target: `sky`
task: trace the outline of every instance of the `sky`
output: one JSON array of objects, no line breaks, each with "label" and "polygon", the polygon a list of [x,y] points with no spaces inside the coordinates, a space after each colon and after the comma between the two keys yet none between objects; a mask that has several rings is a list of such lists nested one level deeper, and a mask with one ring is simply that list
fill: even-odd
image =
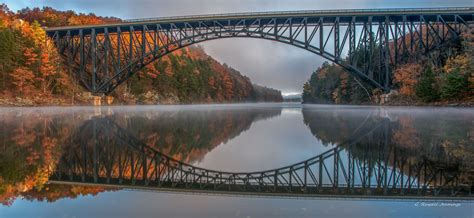
[{"label": "sky", "polygon": [[[474,6],[474,0],[333,0],[0,0],[0,3],[6,3],[10,9],[15,11],[25,7],[36,7],[49,6],[61,10],[72,10],[85,13],[91,12],[101,16],[114,16],[124,19],[205,14],[265,11],[310,10],[339,9],[384,8],[442,7]],[[258,39],[243,39],[222,39],[201,43],[207,53],[222,63],[226,63],[250,78],[254,83],[278,89],[285,94],[302,92],[302,86],[309,78],[312,72],[326,60],[307,51],[282,43]]]}]

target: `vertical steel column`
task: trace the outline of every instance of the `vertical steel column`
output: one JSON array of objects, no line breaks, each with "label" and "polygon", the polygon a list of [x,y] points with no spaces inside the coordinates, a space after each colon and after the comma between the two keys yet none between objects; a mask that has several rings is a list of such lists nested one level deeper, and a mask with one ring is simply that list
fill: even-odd
[{"label": "vertical steel column", "polygon": [[161,179],[162,172],[161,171],[162,167],[161,166],[163,162],[162,159],[161,155],[160,155],[156,158],[158,159],[154,162],[157,162],[158,167],[156,169],[156,176],[155,180],[156,184],[160,185],[162,180]]},{"label": "vertical steel column", "polygon": [[323,19],[325,18],[321,17],[319,21],[320,37],[319,36],[320,44],[320,54],[323,55],[324,53],[324,26]]},{"label": "vertical steel column", "polygon": [[[308,37],[308,22],[306,17],[304,20],[304,40],[305,48],[308,48],[309,44]],[[263,32],[263,27],[262,30]]]},{"label": "vertical steel column", "polygon": [[92,66],[92,85],[91,83],[92,90],[94,95],[97,94],[96,84],[97,74],[97,68],[96,64],[97,58],[97,45],[96,30],[93,28],[91,31],[91,38],[92,42],[91,46]]},{"label": "vertical steel column", "polygon": [[368,162],[368,174],[367,183],[368,183],[367,187],[370,191],[371,185],[372,169],[372,166],[370,158],[369,157],[366,161]]},{"label": "vertical steel column", "polygon": [[[104,30],[104,50],[104,54],[102,63],[104,72],[104,77],[103,81],[105,81],[109,79],[110,78],[109,71],[109,67],[110,65],[108,61],[108,57],[110,48],[109,46],[110,42],[110,38],[107,27],[105,27]],[[109,87],[105,87],[107,90],[108,91]]]},{"label": "vertical steel column", "polygon": [[277,191],[278,187],[278,175],[279,171],[277,170],[275,170],[274,175],[274,183],[273,181],[274,185],[273,183],[274,187],[274,191]]},{"label": "vertical steel column", "polygon": [[[154,55],[158,50],[159,45],[158,44],[158,26],[155,25],[155,29],[153,31],[153,47],[154,53],[153,51]],[[193,31],[193,36],[194,34],[194,29]],[[193,38],[194,40],[194,37]]]},{"label": "vertical steel column", "polygon": [[[67,62],[68,74],[73,78],[72,76],[73,72],[72,68],[73,62],[73,61],[75,57],[73,57],[74,53],[74,37],[72,36],[70,31],[67,31],[67,39],[69,43],[68,42],[67,57]],[[76,74],[75,76],[77,76]]]},{"label": "vertical steel column", "polygon": [[288,21],[289,25],[288,23],[289,27],[289,38],[291,45],[293,42],[293,23],[291,18],[289,18],[289,23]]},{"label": "vertical steel column", "polygon": [[443,40],[442,35],[444,35],[442,32],[440,36],[440,23],[439,16],[438,14],[436,21],[435,20],[436,28],[436,34],[439,40],[440,40],[439,43],[443,43],[444,42],[444,38]]},{"label": "vertical steel column", "polygon": [[429,50],[429,40],[430,32],[429,25],[429,21],[426,21],[424,18],[424,16],[421,16],[423,22],[419,25],[425,25],[425,52],[428,52]]},{"label": "vertical steel column", "polygon": [[141,51],[141,63],[144,64],[144,60],[146,53],[146,41],[147,43],[146,35],[147,27],[148,26],[144,25],[142,27],[142,37],[141,42],[142,40]]},{"label": "vertical steel column", "polygon": [[385,23],[380,21],[378,24],[379,24],[377,37],[378,37],[375,41],[376,45],[378,40],[378,45],[377,45],[379,48],[377,56],[379,57],[377,61],[378,69],[378,74],[374,76],[378,77],[377,78],[377,81],[383,85],[384,81],[384,74],[382,69],[384,62],[385,58],[385,36],[384,38],[385,30],[384,25]]},{"label": "vertical steel column", "polygon": [[291,166],[289,169],[289,187],[290,193],[292,190],[292,181],[293,173],[293,169]]},{"label": "vertical steel column", "polygon": [[405,14],[402,19],[403,19],[402,22],[403,25],[402,30],[403,31],[402,36],[403,49],[402,56],[402,60],[403,62],[406,60],[404,60],[408,54],[406,42],[406,33],[407,35],[406,29],[407,21],[407,17]]},{"label": "vertical steel column", "polygon": [[339,153],[337,149],[335,149],[334,152],[334,160],[333,177],[333,188],[335,188],[336,193],[337,191],[338,186],[339,170]]},{"label": "vertical steel column", "polygon": [[305,162],[304,167],[304,180],[303,189],[305,193],[307,190],[307,178],[308,166],[308,162]]},{"label": "vertical steel column", "polygon": [[133,61],[133,40],[134,30],[133,26],[129,26],[129,54],[128,65],[129,63],[128,70],[128,76],[131,75],[131,68]]},{"label": "vertical steel column", "polygon": [[87,150],[86,146],[87,146],[84,142],[81,147],[82,147],[82,168],[83,166],[82,170],[81,179],[82,182],[86,182],[87,170]]},{"label": "vertical steel column", "polygon": [[117,27],[117,34],[116,32],[117,40],[117,63],[115,65],[115,74],[119,74],[120,73],[121,63],[121,59],[122,41],[122,35],[121,28],[119,27]]},{"label": "vertical steel column", "polygon": [[347,152],[348,160],[348,178],[347,189],[350,190],[352,183],[353,176],[352,165],[352,154],[351,152]]},{"label": "vertical steel column", "polygon": [[134,154],[132,151],[130,154],[130,163],[131,179],[130,177],[131,181],[131,184],[134,185],[135,185],[135,161]]},{"label": "vertical steel column", "polygon": [[442,15],[438,15],[438,26],[440,22],[442,26],[442,38],[444,42],[446,40],[446,36],[445,31],[446,27],[443,21],[444,21],[441,16]]},{"label": "vertical steel column", "polygon": [[419,39],[419,49],[422,50],[424,46],[423,39],[423,23],[422,21],[423,17],[421,14],[419,17],[419,29],[418,33]]},{"label": "vertical steel column", "polygon": [[340,58],[340,36],[339,21],[339,17],[336,17],[336,19],[334,25],[334,43],[335,61],[337,63],[339,62]]},{"label": "vertical steel column", "polygon": [[[276,39],[280,38],[278,36],[278,25],[277,20],[275,17],[274,22],[273,32],[275,39]],[[234,32],[237,27],[237,25],[238,24],[234,25]]]},{"label": "vertical steel column", "polygon": [[79,30],[80,42],[80,73],[80,77],[83,83],[86,84],[84,80],[85,68],[85,59],[84,55],[85,51],[84,44],[84,37],[83,30],[81,29]]},{"label": "vertical steel column", "polygon": [[400,186],[400,192],[403,196],[404,192],[404,178],[405,176],[403,172],[402,174],[403,171],[404,173],[405,162],[402,158],[401,160],[400,171],[401,172],[400,174],[401,179]]},{"label": "vertical steel column", "polygon": [[323,163],[324,165],[323,160],[324,162],[322,155],[319,158],[319,170],[318,174],[319,173],[318,177],[319,181],[318,188],[320,192],[322,192],[323,178]]},{"label": "vertical steel column", "polygon": [[142,152],[141,150],[142,156],[142,175],[143,173],[142,180],[144,181],[144,185],[147,186],[148,186],[148,169],[147,164],[148,164],[146,152],[144,148],[144,146],[142,146]]},{"label": "vertical steel column", "polygon": [[369,42],[369,50],[368,48],[369,54],[368,56],[369,60],[367,61],[368,69],[368,76],[370,79],[374,79],[374,73],[372,67],[372,58],[374,51],[374,43],[372,27],[372,21],[373,17],[371,16],[369,16],[368,20],[368,24],[369,30],[368,28]]},{"label": "vertical steel column", "polygon": [[393,161],[392,165],[393,165],[392,173],[393,171],[392,176],[392,188],[395,188],[396,186],[396,180],[395,176],[396,178],[395,172],[396,174],[395,170],[396,172],[396,161],[397,155],[396,148],[394,148],[393,151]]},{"label": "vertical steel column", "polygon": [[369,71],[369,67],[368,60],[369,59],[368,54],[368,44],[367,46],[368,40],[368,24],[365,20],[363,26],[364,24],[363,31],[364,31],[363,36],[363,53],[364,51],[363,63],[364,73],[366,73],[366,75]]},{"label": "vertical steel column", "polygon": [[349,56],[350,65],[353,65],[354,63],[354,54],[356,50],[356,17],[352,17],[352,19],[349,25],[350,36],[349,39],[349,51],[348,58]]},{"label": "vertical steel column", "polygon": [[385,63],[385,70],[384,87],[385,91],[388,91],[390,87],[390,74],[389,61],[391,57],[390,51],[389,40],[390,20],[389,16],[386,16],[385,21],[385,59],[384,57]]},{"label": "vertical steel column", "polygon": [[352,189],[350,190],[354,191],[355,183],[355,175],[356,177],[355,169],[355,159],[353,155],[351,155],[351,167],[352,165],[351,169],[352,173],[351,175],[352,175],[351,179],[352,178],[351,183],[352,187],[351,185]]},{"label": "vertical steel column", "polygon": [[410,40],[410,52],[413,53],[415,52],[415,46],[414,48],[415,42],[414,35],[414,31],[413,29],[414,25],[413,21],[409,21],[409,29],[408,27],[410,38],[409,36]]},{"label": "vertical steel column", "polygon": [[119,167],[118,165],[119,171],[119,184],[122,184],[123,180],[123,166],[124,166],[122,162],[122,156],[120,153],[118,156],[118,163]]},{"label": "vertical steel column", "polygon": [[99,167],[97,149],[97,142],[98,144],[97,137],[97,126],[96,121],[93,117],[92,119],[93,123],[93,161],[93,175],[94,183],[97,183],[98,181],[98,173]]},{"label": "vertical steel column", "polygon": [[[388,152],[384,151],[388,148],[392,151],[392,146],[388,147],[389,143],[388,142],[390,136],[389,133],[389,123],[383,125],[384,129],[384,146],[383,153],[386,157],[384,157],[384,177],[383,175],[384,181],[384,193],[387,193],[388,185],[388,163],[390,156],[390,155],[391,152],[389,150],[388,155],[385,155]],[[393,167],[395,167],[394,165]]]},{"label": "vertical steel column", "polygon": [[398,63],[399,49],[399,44],[398,39],[399,39],[398,35],[398,31],[399,27],[398,21],[395,21],[394,24],[395,25],[394,32],[393,40],[394,42],[394,61],[393,63],[396,67]]},{"label": "vertical steel column", "polygon": [[430,26],[429,21],[425,20],[423,16],[422,17],[424,22],[423,23],[425,26],[425,52],[428,52],[429,51],[429,47],[430,43],[429,42],[429,36],[431,35],[430,30]]}]

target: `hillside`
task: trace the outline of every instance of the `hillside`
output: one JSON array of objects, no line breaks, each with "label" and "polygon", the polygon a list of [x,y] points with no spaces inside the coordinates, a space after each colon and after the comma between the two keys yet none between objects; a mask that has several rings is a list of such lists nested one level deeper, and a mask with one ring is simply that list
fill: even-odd
[{"label": "hillside", "polygon": [[[4,3],[0,8],[0,105],[14,105],[18,106],[33,105],[82,105],[91,104],[91,95],[78,84],[64,65],[51,40],[47,37],[42,27],[47,27],[71,25],[97,24],[115,22],[120,22],[120,19],[112,17],[102,17],[92,14],[78,14],[72,11],[58,11],[49,7],[28,9],[23,9],[14,14]],[[209,57],[201,47],[190,47],[175,52],[149,65],[136,74],[128,81],[112,93],[115,104],[175,104],[274,101],[282,101],[281,95],[279,91],[255,85],[238,71]]]},{"label": "hillside", "polygon": [[252,83],[248,77],[244,76],[238,71],[230,67],[225,64],[221,64],[211,57],[207,55],[201,47],[192,46],[177,51],[158,60],[140,72],[134,77],[127,81],[125,85],[116,90],[113,96],[117,98],[126,101],[130,98],[137,103],[153,104],[156,103],[204,103],[237,102],[277,101],[282,101],[282,99],[280,91],[256,85]]},{"label": "hillside", "polygon": [[313,73],[308,81],[304,84],[303,103],[342,104],[378,104],[401,105],[474,105],[474,28],[472,27],[462,34],[460,39],[439,50],[428,55],[422,55],[409,61],[395,69],[392,82],[392,91],[389,95],[389,99],[380,100],[382,91],[378,89],[373,89],[370,85],[366,84],[352,76],[341,67],[335,64],[325,63]]}]

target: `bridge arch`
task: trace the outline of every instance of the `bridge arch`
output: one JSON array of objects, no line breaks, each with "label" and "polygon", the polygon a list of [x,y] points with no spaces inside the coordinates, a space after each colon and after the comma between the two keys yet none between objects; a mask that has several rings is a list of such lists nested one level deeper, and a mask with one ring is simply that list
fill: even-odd
[{"label": "bridge arch", "polygon": [[[169,48],[164,51],[155,51],[145,54],[145,57],[152,57],[145,62],[141,62],[141,58],[136,60],[128,66],[133,67],[132,72],[136,72],[159,59],[178,50],[205,42],[223,39],[242,38],[268,40],[293,46],[310,52],[338,65],[343,68],[354,76],[367,82],[373,86],[384,90],[384,86],[372,78],[362,72],[356,67],[339,58],[336,57],[328,51],[322,51],[318,48],[313,46],[304,47],[304,42],[298,40],[286,41],[290,39],[268,34],[257,36],[252,35],[247,32],[242,33],[248,35],[232,35],[232,33],[228,33],[228,35],[221,35],[215,38],[210,38],[207,36],[212,36],[212,33],[204,35],[198,35],[195,37],[203,37],[203,40],[197,40],[187,43],[182,43],[192,39],[186,39],[163,46]],[[127,67],[117,74],[115,75],[119,76],[130,69]],[[119,83],[108,89],[112,90],[117,86],[121,84]],[[173,46],[177,44],[181,46]],[[103,89],[99,86],[99,90]]]},{"label": "bridge arch", "polygon": [[380,10],[314,11],[220,15],[168,18],[145,20],[134,20],[118,24],[75,27],[67,27],[47,29],[48,34],[55,39],[55,43],[67,64],[84,86],[95,94],[108,94],[139,70],[156,60],[176,50],[201,42],[226,38],[255,38],[275,41],[287,44],[307,50],[341,66],[355,76],[366,81],[373,86],[386,91],[390,89],[393,68],[407,60],[409,56],[438,49],[447,42],[457,39],[463,30],[473,20],[474,8],[449,8],[447,9]]}]

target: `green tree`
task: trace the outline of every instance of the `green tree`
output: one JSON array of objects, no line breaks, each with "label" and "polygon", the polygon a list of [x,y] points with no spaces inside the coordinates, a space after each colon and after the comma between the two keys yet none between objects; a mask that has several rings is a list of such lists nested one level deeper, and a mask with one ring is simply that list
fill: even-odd
[{"label": "green tree", "polygon": [[17,41],[18,35],[9,28],[0,28],[0,90],[5,90],[10,81],[8,81],[9,77],[8,73],[11,73],[16,65],[16,61],[21,55],[21,50]]},{"label": "green tree", "polygon": [[467,91],[469,86],[468,76],[461,74],[459,69],[456,69],[452,71],[452,72],[445,75],[444,82],[441,88],[441,97],[444,99],[449,99],[458,98],[462,95],[461,94]]},{"label": "green tree", "polygon": [[437,90],[435,88],[436,81],[434,73],[432,67],[427,67],[425,71],[423,72],[419,81],[415,88],[416,96],[422,100],[426,102],[434,101],[435,100],[439,98],[439,94]]}]

